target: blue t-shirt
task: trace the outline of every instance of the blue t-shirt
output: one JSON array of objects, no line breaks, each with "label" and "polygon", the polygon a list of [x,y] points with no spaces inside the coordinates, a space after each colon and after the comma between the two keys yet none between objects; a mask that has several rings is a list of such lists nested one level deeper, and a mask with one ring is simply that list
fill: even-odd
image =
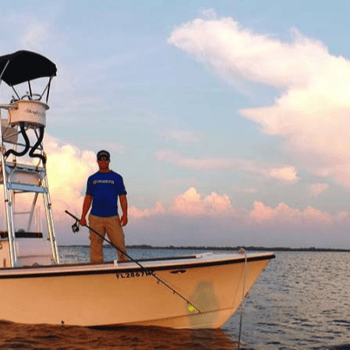
[{"label": "blue t-shirt", "polygon": [[124,185],[122,176],[112,171],[105,173],[99,171],[88,178],[87,185],[86,195],[92,196],[92,206],[90,214],[101,217],[109,217],[118,215],[118,195],[126,195],[127,193]]}]

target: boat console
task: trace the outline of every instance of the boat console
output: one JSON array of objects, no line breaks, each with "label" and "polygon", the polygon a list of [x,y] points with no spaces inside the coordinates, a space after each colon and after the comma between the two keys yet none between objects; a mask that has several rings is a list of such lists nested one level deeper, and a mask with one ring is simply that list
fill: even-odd
[{"label": "boat console", "polygon": [[[16,242],[16,246],[17,266],[27,266],[50,265],[52,264],[52,255],[49,241],[44,238],[43,232],[28,232],[20,229],[19,231],[15,232]],[[0,231],[0,268],[6,268],[10,267],[10,249],[7,231]]]}]

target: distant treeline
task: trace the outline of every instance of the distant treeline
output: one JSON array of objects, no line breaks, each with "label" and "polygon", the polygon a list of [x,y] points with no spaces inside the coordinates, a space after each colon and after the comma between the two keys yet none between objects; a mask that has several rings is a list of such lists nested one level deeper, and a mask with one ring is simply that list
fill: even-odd
[{"label": "distant treeline", "polygon": [[[126,248],[137,249],[152,249],[175,250],[199,250],[222,251],[237,251],[241,249],[248,251],[266,251],[273,252],[282,251],[289,252],[287,251],[304,252],[350,252],[350,249],[326,248],[318,248],[314,247],[302,248],[276,247],[270,247],[248,246],[224,247],[198,246],[155,246],[143,244],[144,245],[127,245]],[[89,245],[59,245],[69,247],[67,246],[84,247],[89,247]],[[105,247],[114,249],[114,248],[105,243]]]},{"label": "distant treeline", "polygon": [[325,248],[318,248],[314,247],[302,248],[277,247],[269,247],[247,246],[225,247],[196,246],[165,246],[157,247],[150,245],[128,245],[127,248],[138,249],[165,249],[170,250],[172,249],[177,250],[181,249],[182,250],[198,250],[227,251],[237,251],[242,248],[247,251],[291,251],[312,252],[350,252],[350,249]]}]

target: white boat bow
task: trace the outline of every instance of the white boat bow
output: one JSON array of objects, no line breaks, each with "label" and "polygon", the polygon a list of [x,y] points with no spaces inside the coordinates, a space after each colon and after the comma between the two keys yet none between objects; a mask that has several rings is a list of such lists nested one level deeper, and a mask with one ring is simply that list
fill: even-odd
[{"label": "white boat bow", "polygon": [[[59,265],[0,269],[1,298],[7,298],[7,303],[0,309],[0,318],[21,323],[40,323],[91,326],[140,325],[180,328],[217,328],[222,326],[238,308],[253,284],[270,260],[276,256],[272,253],[230,254],[219,254],[206,253],[192,255],[139,261],[144,269],[134,262],[121,263],[117,264],[113,262],[97,264]],[[166,283],[170,288],[159,282],[154,275]]]}]

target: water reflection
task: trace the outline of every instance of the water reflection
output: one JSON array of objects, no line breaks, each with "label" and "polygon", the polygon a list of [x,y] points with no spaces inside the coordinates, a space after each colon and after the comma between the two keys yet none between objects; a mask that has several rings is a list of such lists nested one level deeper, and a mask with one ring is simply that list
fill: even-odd
[{"label": "water reflection", "polygon": [[0,321],[0,349],[51,349],[70,350],[101,349],[105,350],[120,349],[151,350],[151,349],[178,350],[182,349],[191,350],[230,350],[237,349],[236,343],[232,342],[223,330],[179,330],[150,327],[127,327],[107,328],[101,329],[71,326],[31,325],[26,325],[8,322]]},{"label": "water reflection", "polygon": [[[350,344],[350,322],[348,314],[350,299],[350,273],[348,269],[350,261],[350,254],[345,253],[314,252],[310,253],[300,252],[284,252],[277,254],[276,260],[272,261],[265,272],[253,287],[251,295],[245,302],[243,311],[244,315],[243,337],[253,349],[262,350],[267,349],[271,350],[284,348],[289,350],[310,349],[332,349],[340,344]],[[230,329],[237,329],[239,320],[237,314],[224,326]],[[346,345],[340,345],[347,349]]]},{"label": "water reflection", "polygon": [[130,337],[131,342],[129,344],[133,350],[135,345],[134,341],[137,334],[138,341],[142,342],[140,349],[166,349],[173,350],[183,349],[196,350],[200,349],[227,350],[232,350],[237,348],[237,344],[230,339],[223,330],[219,329],[187,330],[180,330],[164,328],[150,327],[119,327],[112,331],[117,332],[122,332],[123,336]]}]

